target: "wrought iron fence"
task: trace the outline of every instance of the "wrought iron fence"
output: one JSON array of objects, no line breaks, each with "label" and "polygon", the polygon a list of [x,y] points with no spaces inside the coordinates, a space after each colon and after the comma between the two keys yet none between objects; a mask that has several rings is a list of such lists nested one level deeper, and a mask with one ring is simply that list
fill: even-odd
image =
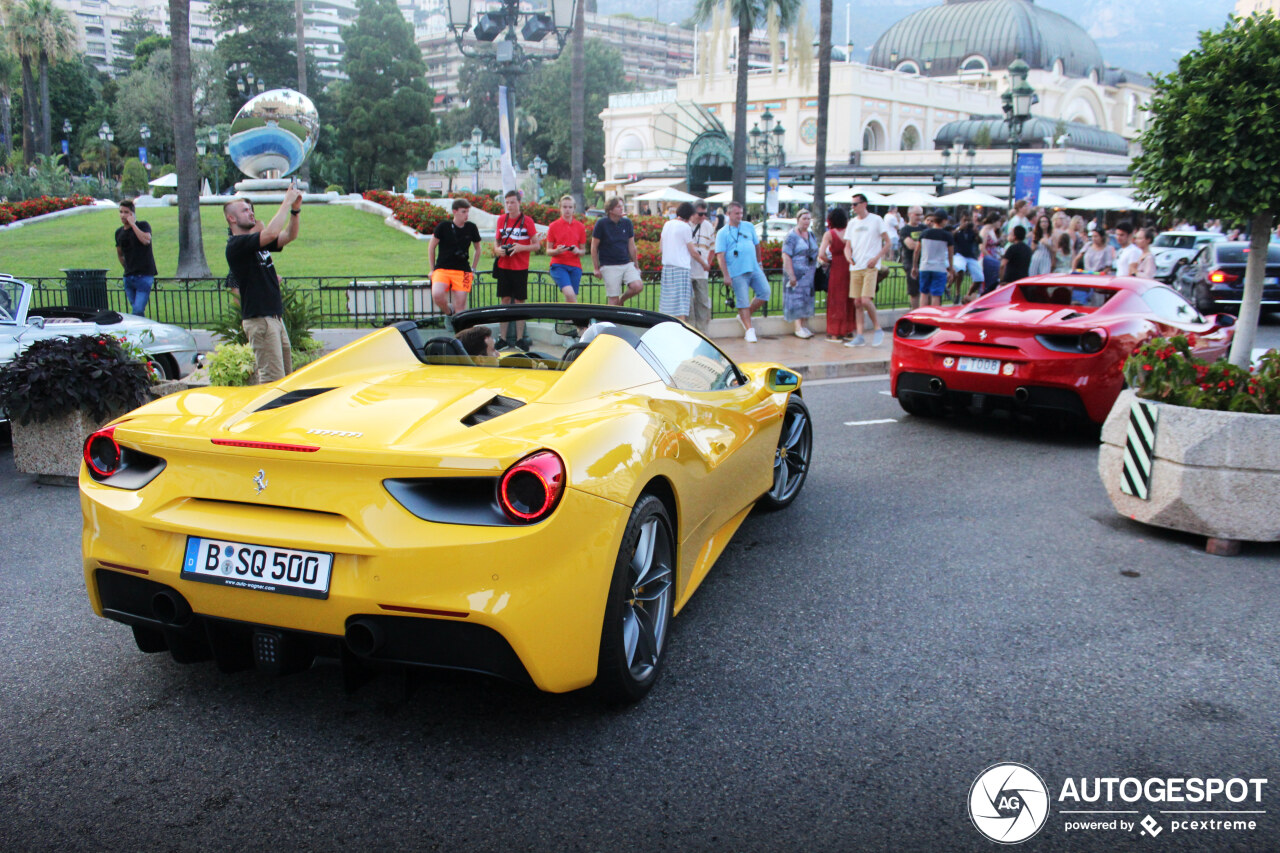
[{"label": "wrought iron fence", "polygon": [[[285,286],[314,300],[321,328],[380,326],[394,320],[429,316],[438,312],[431,298],[430,279],[424,274],[406,275],[287,277]],[[152,319],[189,328],[208,328],[218,323],[233,305],[224,278],[157,278],[145,313]],[[65,277],[25,278],[34,288],[32,310],[68,304]],[[907,303],[905,272],[896,265],[889,267],[890,275],[879,287],[876,302],[880,308],[904,307]],[[547,271],[529,271],[529,302],[560,302],[563,297]],[[496,283],[490,271],[478,272],[468,304],[471,308],[497,304]],[[646,272],[644,291],[626,304],[635,307],[658,311],[660,292],[659,275]],[[591,272],[582,276],[579,300],[600,305],[607,301],[603,282]],[[717,273],[711,277],[712,312],[715,317],[732,317],[735,312],[725,304],[729,290]],[[107,304],[111,310],[128,313],[121,277],[107,278]],[[782,314],[782,270],[766,271],[772,288],[767,314]],[[825,312],[826,293],[817,293],[816,312]]]}]

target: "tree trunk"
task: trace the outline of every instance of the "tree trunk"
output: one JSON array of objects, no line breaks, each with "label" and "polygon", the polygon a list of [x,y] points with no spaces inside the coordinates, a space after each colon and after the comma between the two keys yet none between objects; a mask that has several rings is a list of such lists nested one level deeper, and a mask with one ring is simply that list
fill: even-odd
[{"label": "tree trunk", "polygon": [[33,162],[36,151],[36,118],[38,114],[35,79],[32,71],[30,57],[24,55],[21,59],[23,94],[23,148],[24,164],[29,165]]},{"label": "tree trunk", "polygon": [[[303,0],[295,0],[295,16],[297,67],[297,91],[304,96],[308,94]],[[309,165],[305,158],[299,170],[299,180],[309,188],[310,178]]]},{"label": "tree trunk", "polygon": [[818,100],[816,138],[816,155],[814,175],[813,228],[818,236],[825,230],[825,208],[830,85],[831,67],[833,0],[820,0],[819,58],[818,67]]},{"label": "tree trunk", "polygon": [[571,98],[571,191],[579,212],[586,211],[586,206],[583,179],[584,167],[585,107],[585,48],[584,44],[585,24],[585,2],[577,2],[572,39]]},{"label": "tree trunk", "polygon": [[10,94],[6,91],[0,98],[0,133],[4,140],[3,160],[0,165],[7,165],[12,148],[11,101]]},{"label": "tree trunk", "polygon": [[40,131],[37,144],[38,151],[46,156],[50,154],[51,119],[50,114],[49,81],[49,61],[48,54],[42,50],[39,55],[39,84],[40,106]]},{"label": "tree trunk", "polygon": [[189,28],[190,0],[169,0],[173,83],[172,88],[175,167],[178,178],[178,238],[179,246],[177,276],[194,278],[211,276],[203,248],[199,199],[199,169],[196,156],[195,123],[193,106]]},{"label": "tree trunk", "polygon": [[1245,281],[1240,313],[1229,358],[1231,363],[1247,369],[1250,363],[1261,312],[1261,305],[1273,218],[1273,214],[1268,211],[1255,214],[1251,221],[1251,235],[1249,255],[1246,266]]},{"label": "tree trunk", "polygon": [[733,199],[745,205],[747,185],[747,107],[749,56],[751,28],[751,22],[738,19],[737,73],[734,118],[733,161]]}]

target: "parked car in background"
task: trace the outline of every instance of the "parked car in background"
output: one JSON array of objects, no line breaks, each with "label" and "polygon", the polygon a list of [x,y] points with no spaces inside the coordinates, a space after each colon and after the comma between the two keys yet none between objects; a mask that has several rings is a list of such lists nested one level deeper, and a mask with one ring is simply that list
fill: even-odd
[{"label": "parked car in background", "polygon": [[107,334],[122,336],[146,351],[164,379],[177,379],[190,373],[196,367],[197,345],[194,336],[186,329],[132,314],[121,314],[116,311],[74,307],[31,307],[34,289],[28,282],[0,273],[0,367],[11,361],[34,340],[65,336]]},{"label": "parked car in background", "polygon": [[[1174,287],[1203,313],[1207,314],[1221,311],[1238,314],[1243,296],[1244,281],[1250,244],[1246,242],[1216,242],[1203,246],[1194,258],[1180,269]],[[1263,285],[1262,311],[1280,311],[1280,244],[1270,242]]]},{"label": "parked car in background", "polygon": [[1151,250],[1156,262],[1156,278],[1167,283],[1173,283],[1178,271],[1190,261],[1202,247],[1210,243],[1225,241],[1226,237],[1218,232],[1193,231],[1170,231],[1158,235],[1152,244]]},{"label": "parked car in background", "polygon": [[757,233],[763,241],[773,241],[780,242],[784,240],[786,236],[796,225],[796,220],[791,218],[771,217],[764,222],[756,224]]}]

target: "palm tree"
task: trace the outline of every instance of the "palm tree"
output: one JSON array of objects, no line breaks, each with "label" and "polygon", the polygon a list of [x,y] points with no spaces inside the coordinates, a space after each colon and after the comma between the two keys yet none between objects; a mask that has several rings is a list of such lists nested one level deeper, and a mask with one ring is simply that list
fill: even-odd
[{"label": "palm tree", "polygon": [[[736,92],[734,114],[733,194],[736,199],[745,200],[747,177],[747,104],[750,39],[752,31],[767,20],[770,6],[774,8],[779,29],[788,29],[803,11],[803,0],[722,0],[727,4],[730,15],[737,25],[738,31]],[[697,0],[693,19],[704,24],[711,19],[721,0]]]},{"label": "palm tree", "polygon": [[23,99],[23,151],[24,163],[30,165],[36,152],[38,101],[36,97],[37,90],[32,69],[33,60],[38,61],[40,33],[39,21],[33,14],[29,3],[21,3],[16,0],[2,0],[1,12],[5,21],[4,36],[10,49],[18,58],[21,64]]},{"label": "palm tree", "polygon": [[451,196],[452,194],[453,182],[461,172],[457,166],[446,166],[441,172],[442,175],[447,178],[448,184],[447,195]]},{"label": "palm tree", "polygon": [[52,0],[27,0],[27,5],[33,9],[39,21],[40,38],[38,58],[40,107],[40,134],[38,138],[39,152],[48,156],[51,152],[51,123],[49,89],[49,73],[51,61],[58,61],[73,57],[77,41],[75,27],[65,11],[53,5]]},{"label": "palm tree", "polygon": [[0,134],[3,138],[4,144],[0,165],[7,164],[12,147],[11,104],[12,91],[10,82],[16,67],[16,59],[0,43]]},{"label": "palm tree", "polygon": [[585,118],[585,12],[586,0],[579,0],[576,7],[572,40],[571,95],[571,121],[570,188],[579,212],[586,209],[583,189]]},{"label": "palm tree", "polygon": [[201,229],[199,202],[199,171],[196,159],[195,124],[193,105],[190,41],[190,0],[169,0],[172,67],[173,128],[176,172],[178,176],[179,251],[177,273],[179,277],[211,277],[204,252]]},{"label": "palm tree", "polygon": [[814,230],[819,234],[825,227],[826,165],[828,136],[832,38],[832,14],[833,0],[820,0],[818,87],[818,104],[816,138],[816,158],[814,174]]}]

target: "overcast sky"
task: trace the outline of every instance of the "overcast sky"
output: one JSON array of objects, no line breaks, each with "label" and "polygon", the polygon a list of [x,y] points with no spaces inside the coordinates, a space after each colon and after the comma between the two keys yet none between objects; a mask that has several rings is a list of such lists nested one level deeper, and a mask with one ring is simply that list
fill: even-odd
[{"label": "overcast sky", "polygon": [[[1156,0],[1039,0],[1040,5],[1077,21],[1097,42],[1107,63],[1137,71],[1167,73],[1175,68],[1178,57],[1196,45],[1200,30],[1220,28],[1234,7],[1234,0]],[[896,21],[915,11],[940,3],[915,0],[847,0],[834,0],[833,40],[838,44],[845,41],[846,8],[849,9],[855,59],[865,60],[869,49],[877,37]],[[693,0],[654,0],[651,14],[666,22],[678,22],[688,17],[694,8]],[[633,0],[599,0],[600,10],[605,13],[628,12],[641,14]],[[817,30],[818,0],[807,0]]]}]

